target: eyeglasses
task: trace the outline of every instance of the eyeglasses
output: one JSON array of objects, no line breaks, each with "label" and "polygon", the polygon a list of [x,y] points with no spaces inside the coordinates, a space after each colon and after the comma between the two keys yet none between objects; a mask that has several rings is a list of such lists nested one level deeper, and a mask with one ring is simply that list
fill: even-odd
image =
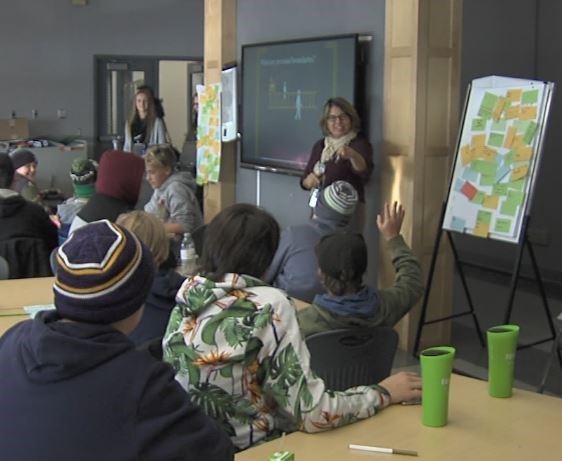
[{"label": "eyeglasses", "polygon": [[331,123],[334,123],[339,120],[340,122],[344,122],[348,120],[349,118],[350,117],[346,114],[345,113],[338,115],[330,115],[327,117],[327,121]]}]

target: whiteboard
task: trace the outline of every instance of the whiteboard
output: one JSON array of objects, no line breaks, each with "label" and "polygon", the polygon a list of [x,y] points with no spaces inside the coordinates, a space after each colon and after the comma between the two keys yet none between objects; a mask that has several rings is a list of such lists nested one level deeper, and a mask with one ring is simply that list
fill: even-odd
[{"label": "whiteboard", "polygon": [[491,76],[473,80],[469,88],[451,174],[444,218],[442,227],[446,230],[515,243],[520,242],[523,219],[529,212],[535,180],[537,176],[545,130],[554,84],[550,82]]}]

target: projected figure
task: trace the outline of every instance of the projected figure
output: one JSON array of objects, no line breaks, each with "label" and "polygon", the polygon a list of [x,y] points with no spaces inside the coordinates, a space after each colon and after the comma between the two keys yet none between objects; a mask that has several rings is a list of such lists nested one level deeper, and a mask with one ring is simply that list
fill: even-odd
[{"label": "projected figure", "polygon": [[297,92],[295,100],[295,114],[294,119],[297,120],[301,120],[302,100],[301,91],[300,88]]},{"label": "projected figure", "polygon": [[368,180],[373,169],[372,148],[369,142],[359,133],[360,127],[360,120],[356,110],[350,102],[340,97],[331,98],[325,103],[320,121],[320,125],[325,136],[314,144],[306,167],[300,182],[302,188],[306,190],[322,189],[338,180],[348,181],[357,190],[359,197],[359,204],[356,211],[356,220],[357,228],[361,231],[364,211],[363,207],[365,200],[364,185]]},{"label": "projected figure", "polygon": [[286,100],[287,98],[287,85],[285,80],[283,83],[283,99]]}]

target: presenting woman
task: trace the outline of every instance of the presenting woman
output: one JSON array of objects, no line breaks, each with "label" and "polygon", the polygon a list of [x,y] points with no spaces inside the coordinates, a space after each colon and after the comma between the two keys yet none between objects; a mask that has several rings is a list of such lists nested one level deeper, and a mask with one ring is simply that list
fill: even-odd
[{"label": "presenting woman", "polygon": [[[373,169],[372,150],[371,144],[359,134],[360,124],[359,116],[351,103],[342,97],[330,98],[325,104],[320,122],[320,126],[326,137],[314,143],[311,154],[301,180],[301,188],[314,191],[311,197],[311,207],[315,207],[314,190],[319,190],[338,180],[343,180],[352,184],[358,193],[360,203],[365,204],[364,184],[368,181]],[[361,209],[357,214],[361,215]]]},{"label": "presenting woman", "polygon": [[125,138],[123,150],[141,155],[143,155],[147,147],[157,144],[163,144],[168,142],[168,136],[165,124],[161,117],[157,113],[155,98],[151,88],[147,86],[142,86],[137,90],[134,100],[132,113],[125,127]]}]

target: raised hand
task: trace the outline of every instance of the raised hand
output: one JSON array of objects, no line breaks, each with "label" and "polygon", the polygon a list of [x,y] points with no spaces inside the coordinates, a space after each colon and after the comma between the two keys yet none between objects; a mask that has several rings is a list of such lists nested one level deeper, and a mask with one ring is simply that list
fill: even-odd
[{"label": "raised hand", "polygon": [[392,207],[386,202],[385,202],[382,213],[377,215],[376,222],[379,230],[388,241],[400,234],[401,227],[404,219],[405,211],[401,204],[395,201]]}]

